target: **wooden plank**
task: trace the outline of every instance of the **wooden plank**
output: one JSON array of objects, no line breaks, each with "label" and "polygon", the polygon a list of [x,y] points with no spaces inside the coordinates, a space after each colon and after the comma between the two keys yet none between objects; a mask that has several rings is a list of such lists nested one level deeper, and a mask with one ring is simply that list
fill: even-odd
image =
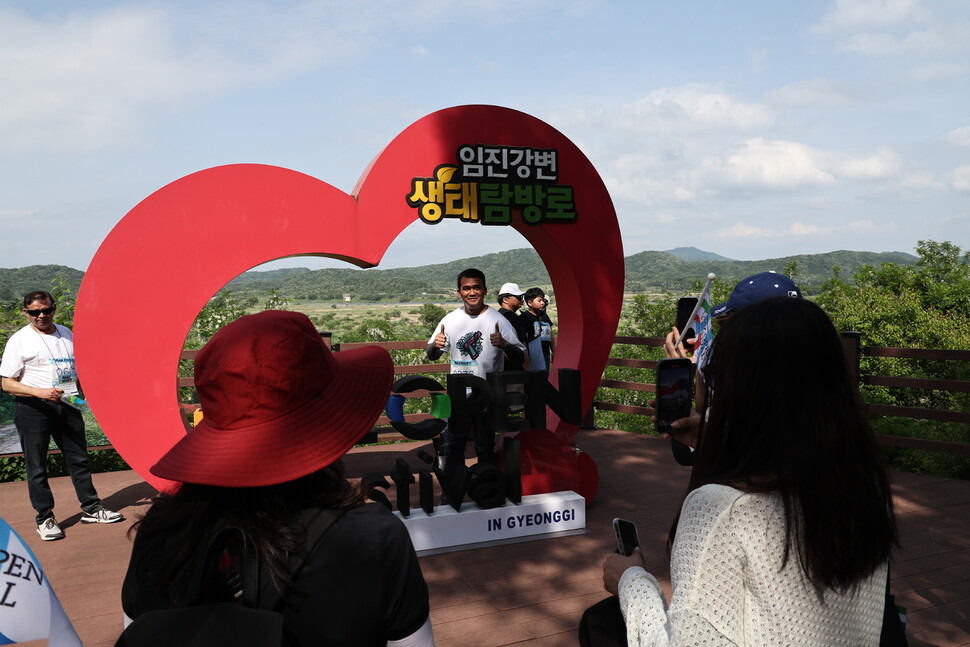
[{"label": "wooden plank", "polygon": [[607,365],[612,366],[618,366],[638,368],[649,369],[655,369],[657,366],[657,362],[650,360],[644,360],[621,358],[611,358],[613,357],[607,359]]},{"label": "wooden plank", "polygon": [[653,408],[631,405],[626,405],[600,401],[594,401],[593,405],[597,409],[616,412],[651,416],[656,412]]},{"label": "wooden plank", "polygon": [[904,448],[925,450],[951,454],[964,455],[970,455],[970,444],[915,438],[877,434],[876,439],[879,444]]},{"label": "wooden plank", "polygon": [[614,339],[614,344],[641,345],[651,347],[662,347],[664,344],[664,338],[646,337],[622,336],[616,336]]},{"label": "wooden plank", "polygon": [[925,389],[926,390],[937,390],[957,392],[970,392],[970,381],[915,378],[900,377],[877,375],[863,375],[861,379],[862,383],[867,385]]},{"label": "wooden plank", "polygon": [[424,350],[428,344],[426,340],[410,340],[406,341],[374,342],[355,342],[351,343],[345,342],[333,345],[340,347],[337,352],[357,349],[363,347],[376,345],[389,350],[415,350],[419,349]]},{"label": "wooden plank", "polygon": [[656,384],[649,384],[627,381],[602,379],[599,385],[600,387],[630,390],[641,392],[655,392],[656,388]]},{"label": "wooden plank", "polygon": [[865,410],[872,415],[879,415],[951,422],[970,423],[970,413],[963,412],[929,409],[869,403],[864,403]]},{"label": "wooden plank", "polygon": [[869,346],[860,348],[862,355],[874,357],[901,358],[924,359],[955,360],[970,361],[970,350],[919,349],[891,347],[875,347]]}]

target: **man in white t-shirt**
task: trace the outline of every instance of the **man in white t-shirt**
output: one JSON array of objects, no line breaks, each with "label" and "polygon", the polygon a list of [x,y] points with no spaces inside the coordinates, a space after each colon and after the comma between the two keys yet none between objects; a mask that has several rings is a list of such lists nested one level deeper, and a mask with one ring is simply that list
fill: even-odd
[{"label": "man in white t-shirt", "polygon": [[[469,267],[457,276],[457,294],[463,303],[461,307],[445,315],[436,327],[429,340],[426,351],[429,359],[436,360],[448,352],[451,364],[451,372],[457,374],[472,374],[484,379],[487,373],[503,371],[506,359],[522,363],[525,348],[511,324],[501,314],[484,303],[487,292],[485,277],[480,270]],[[480,461],[494,462],[494,434],[481,417],[475,423],[475,448]],[[452,460],[463,465],[465,439],[456,439],[447,428],[443,433],[443,454],[447,466]]]},{"label": "man in white t-shirt", "polygon": [[71,330],[53,322],[56,307],[53,296],[49,292],[38,291],[25,294],[23,312],[30,323],[9,337],[0,364],[0,384],[5,392],[15,396],[15,422],[25,459],[29,499],[35,510],[38,533],[45,542],[65,537],[53,514],[54,500],[48,481],[46,459],[51,438],[62,452],[82,509],[81,523],[114,523],[124,520],[123,516],[104,507],[93,485],[81,412],[61,399],[79,395],[74,359],[73,338]]}]

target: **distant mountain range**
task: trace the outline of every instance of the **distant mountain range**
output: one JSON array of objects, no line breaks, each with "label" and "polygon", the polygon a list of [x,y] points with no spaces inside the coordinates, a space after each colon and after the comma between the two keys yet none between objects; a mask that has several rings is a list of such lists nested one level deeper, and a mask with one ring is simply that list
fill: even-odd
[{"label": "distant mountain range", "polygon": [[[266,295],[272,290],[292,300],[337,300],[347,293],[356,301],[418,301],[454,295],[456,274],[469,267],[477,267],[485,273],[494,291],[502,282],[513,281],[525,289],[534,286],[551,288],[549,276],[537,253],[530,247],[418,267],[387,269],[338,268],[314,270],[298,268],[245,272],[226,286],[241,296]],[[782,271],[792,263],[797,264],[796,282],[810,295],[826,280],[832,277],[834,267],[838,267],[843,278],[850,280],[862,265],[877,266],[885,262],[906,265],[914,264],[918,257],[904,252],[873,253],[842,250],[822,254],[802,255],[752,261],[738,261],[691,247],[683,247],[664,251],[644,251],[625,258],[625,289],[629,292],[668,290],[675,293],[689,290],[696,281],[701,281],[711,272],[732,283],[746,276],[767,270]],[[76,292],[84,275],[80,270],[58,265],[38,265],[14,269],[0,268],[0,301],[8,301],[34,289],[50,289],[52,280],[59,278],[66,289]]]},{"label": "distant mountain range", "polygon": [[732,259],[710,252],[703,251],[693,247],[677,247],[663,252],[676,257],[683,261],[688,262],[713,261],[732,261]]}]

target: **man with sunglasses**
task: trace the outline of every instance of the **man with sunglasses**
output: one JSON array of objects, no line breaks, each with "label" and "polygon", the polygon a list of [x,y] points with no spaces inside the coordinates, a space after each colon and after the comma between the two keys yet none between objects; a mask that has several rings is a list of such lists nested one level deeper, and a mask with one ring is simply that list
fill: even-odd
[{"label": "man with sunglasses", "polygon": [[36,291],[25,294],[23,312],[30,323],[9,337],[0,364],[0,384],[5,392],[15,396],[15,421],[25,459],[29,499],[36,512],[37,532],[45,542],[65,537],[53,514],[54,500],[48,481],[46,458],[51,438],[62,452],[82,510],[81,523],[115,523],[124,520],[123,516],[104,507],[93,485],[81,411],[61,400],[64,396],[79,395],[74,358],[72,330],[54,323],[56,308],[53,296],[48,292]]}]

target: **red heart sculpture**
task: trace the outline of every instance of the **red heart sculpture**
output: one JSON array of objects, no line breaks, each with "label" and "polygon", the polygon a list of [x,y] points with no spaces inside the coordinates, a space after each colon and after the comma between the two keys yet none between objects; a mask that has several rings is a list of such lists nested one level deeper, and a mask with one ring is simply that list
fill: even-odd
[{"label": "red heart sculpture", "polygon": [[[150,474],[149,469],[187,430],[177,402],[176,381],[179,355],[193,321],[212,295],[241,273],[270,260],[298,255],[329,256],[363,267],[376,266],[395,238],[419,216],[417,210],[406,202],[413,178],[432,177],[439,164],[454,164],[461,145],[524,147],[558,151],[558,184],[573,187],[576,221],[528,225],[516,216],[511,224],[534,246],[550,274],[559,312],[557,352],[553,368],[577,368],[583,373],[582,410],[589,408],[613,342],[622,302],[624,262],[618,224],[610,196],[590,161],[563,135],[544,122],[520,112],[495,106],[459,106],[429,114],[403,131],[373,160],[350,196],[317,178],[283,168],[252,164],[222,166],[194,173],[166,185],[135,206],[106,237],[87,270],[79,292],[74,321],[78,369],[89,403],[108,438],[129,465],[155,487],[166,490],[171,484]],[[578,428],[549,418],[558,443],[572,446]],[[468,253],[486,253],[470,244]],[[472,244],[476,224],[468,224]]]}]

